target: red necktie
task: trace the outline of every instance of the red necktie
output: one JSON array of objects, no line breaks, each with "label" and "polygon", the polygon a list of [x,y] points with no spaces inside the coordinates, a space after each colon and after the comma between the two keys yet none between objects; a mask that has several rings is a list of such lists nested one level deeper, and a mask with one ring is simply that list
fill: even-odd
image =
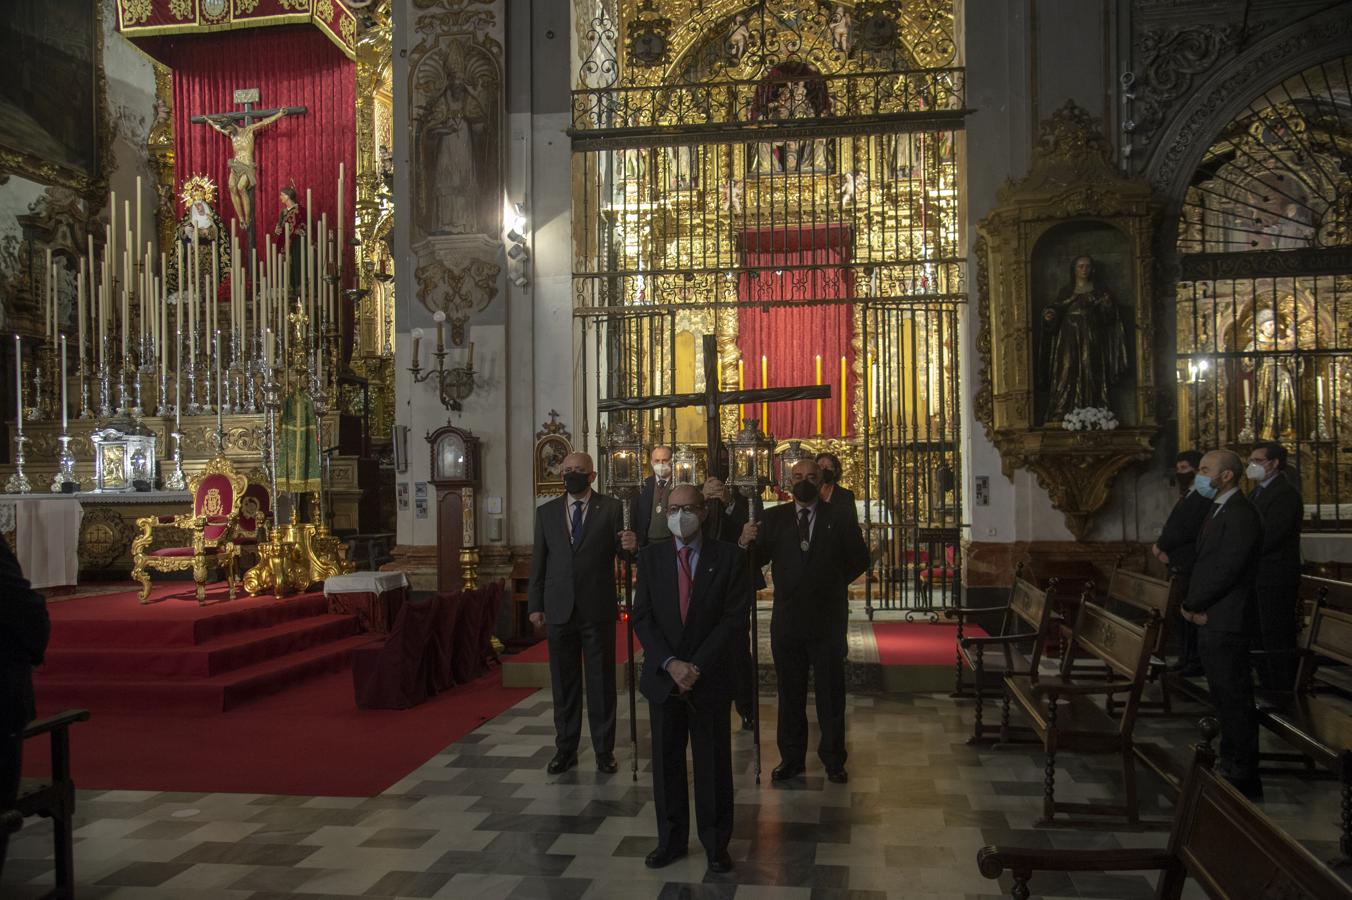
[{"label": "red necktie", "polygon": [[692,575],[690,569],[690,556],[693,549],[687,545],[678,550],[678,583],[679,607],[682,623],[686,621],[689,609],[692,587]]}]

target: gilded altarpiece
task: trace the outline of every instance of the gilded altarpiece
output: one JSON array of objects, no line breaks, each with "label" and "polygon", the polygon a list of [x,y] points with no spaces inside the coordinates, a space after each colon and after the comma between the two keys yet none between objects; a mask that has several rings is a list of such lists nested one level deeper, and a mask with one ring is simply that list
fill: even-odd
[{"label": "gilded altarpiece", "polygon": [[[846,483],[857,491],[880,560],[873,604],[922,606],[913,564],[930,553],[956,554],[959,456],[958,321],[967,296],[957,146],[966,112],[964,71],[956,65],[950,2],[622,2],[577,4],[581,54],[572,112],[575,355],[581,360],[575,392],[579,448],[604,450],[606,422],[594,412],[596,400],[704,391],[703,334],[715,336],[720,387],[725,390],[821,384],[832,388],[829,400],[721,408],[722,435],[736,434],[739,417],[766,420],[781,449],[791,440],[842,457]],[[703,411],[688,408],[644,411],[631,418],[646,447],[659,442],[691,446],[708,470]],[[922,531],[935,540],[925,551],[916,544]]]},{"label": "gilded altarpiece", "polygon": [[[1070,102],[1044,124],[1029,175],[1002,188],[995,209],[979,224],[979,349],[983,366],[974,412],[1000,453],[1007,478],[1019,467],[1033,472],[1077,540],[1089,535],[1094,515],[1106,503],[1113,480],[1128,465],[1150,458],[1157,435],[1152,239],[1159,208],[1148,183],[1121,177],[1114,168],[1100,123]],[[1072,333],[1076,316],[1084,323],[1083,334]]]}]

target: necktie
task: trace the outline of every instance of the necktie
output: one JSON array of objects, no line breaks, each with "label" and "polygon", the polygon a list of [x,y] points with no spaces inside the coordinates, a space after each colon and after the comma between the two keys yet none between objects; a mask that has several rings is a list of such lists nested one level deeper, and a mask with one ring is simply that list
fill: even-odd
[{"label": "necktie", "polygon": [[1256,486],[1249,496],[1249,500],[1256,500],[1264,489],[1264,485],[1260,484]]},{"label": "necktie", "polygon": [[1221,508],[1221,504],[1213,503],[1201,527],[1198,538],[1199,542],[1209,529],[1216,515]]},{"label": "necktie", "polygon": [[805,508],[799,510],[798,528],[800,539],[800,549],[804,552],[808,551],[810,540],[810,511]]},{"label": "necktie", "polygon": [[571,543],[576,544],[580,536],[583,519],[583,501],[574,501],[571,519]]},{"label": "necktie", "polygon": [[679,609],[682,622],[684,624],[688,616],[692,587],[692,575],[690,569],[690,559],[692,548],[684,545],[678,552],[678,583]]}]

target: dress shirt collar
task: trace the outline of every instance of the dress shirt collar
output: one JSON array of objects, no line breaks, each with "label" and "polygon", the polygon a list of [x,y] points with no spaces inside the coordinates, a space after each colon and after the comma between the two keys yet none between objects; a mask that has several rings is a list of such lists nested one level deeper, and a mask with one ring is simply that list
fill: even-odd
[{"label": "dress shirt collar", "polygon": [[1218,507],[1222,506],[1233,496],[1239,492],[1238,487],[1233,487],[1219,494],[1218,494],[1214,500],[1214,505]]},{"label": "dress shirt collar", "polygon": [[581,495],[566,494],[567,505],[570,509],[574,503],[579,501],[583,503],[584,507],[588,506],[593,494],[593,492],[589,486],[585,493]]},{"label": "dress shirt collar", "polygon": [[1281,469],[1276,470],[1259,484],[1259,487],[1266,488],[1276,479],[1283,474]]},{"label": "dress shirt collar", "polygon": [[815,500],[810,504],[805,504],[795,499],[795,515],[797,516],[799,511],[803,510],[807,510],[811,518],[815,518],[819,501],[820,500]]},{"label": "dress shirt collar", "polygon": [[690,547],[692,552],[692,556],[698,555],[702,547],[702,530],[694,535],[689,541],[682,540],[679,536],[673,536],[674,543],[677,553],[686,546]]}]

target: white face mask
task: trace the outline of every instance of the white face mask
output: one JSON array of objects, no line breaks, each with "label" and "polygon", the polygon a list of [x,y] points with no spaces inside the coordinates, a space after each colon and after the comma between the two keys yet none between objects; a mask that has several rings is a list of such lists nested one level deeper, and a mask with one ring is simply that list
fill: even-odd
[{"label": "white face mask", "polygon": [[666,480],[671,474],[672,468],[670,463],[662,462],[658,462],[651,465],[656,478]]},{"label": "white face mask", "polygon": [[1262,482],[1268,477],[1268,473],[1266,469],[1261,463],[1251,462],[1247,464],[1246,475],[1250,480],[1257,482]]},{"label": "white face mask", "polygon": [[690,510],[671,511],[667,518],[668,529],[675,536],[686,542],[698,532],[702,524],[698,515]]}]

